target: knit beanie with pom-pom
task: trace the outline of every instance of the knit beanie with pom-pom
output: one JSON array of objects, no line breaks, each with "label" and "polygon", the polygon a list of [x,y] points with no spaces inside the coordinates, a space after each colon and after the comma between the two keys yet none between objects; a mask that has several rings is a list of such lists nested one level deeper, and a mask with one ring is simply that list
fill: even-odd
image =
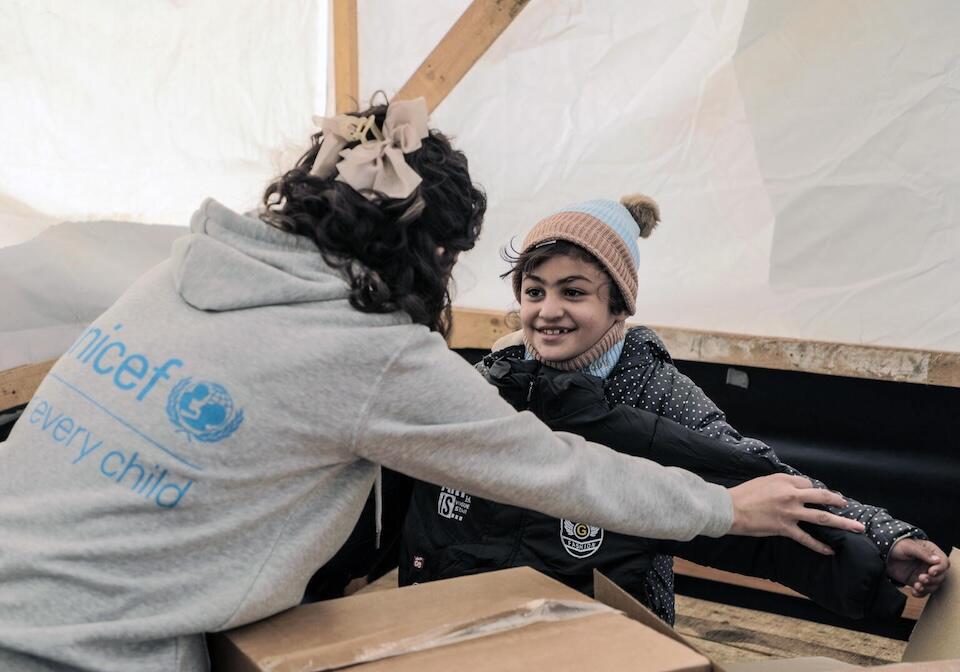
[{"label": "knit beanie with pom-pom", "polygon": [[[538,222],[524,238],[521,254],[536,247],[563,240],[579,246],[596,258],[620,289],[631,315],[636,312],[638,285],[639,248],[637,242],[638,237],[647,238],[660,220],[659,208],[653,198],[637,194],[623,197],[619,202],[607,200],[593,200],[566,207]],[[520,272],[513,275],[514,294],[519,302],[522,279]]]}]

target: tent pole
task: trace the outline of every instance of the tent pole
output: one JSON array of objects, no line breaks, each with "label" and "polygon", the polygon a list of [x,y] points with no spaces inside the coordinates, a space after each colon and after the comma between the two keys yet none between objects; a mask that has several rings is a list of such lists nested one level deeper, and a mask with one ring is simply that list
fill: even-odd
[{"label": "tent pole", "polygon": [[359,97],[358,46],[357,11],[357,0],[332,0],[334,52],[334,84],[336,113],[340,114],[357,110]]}]

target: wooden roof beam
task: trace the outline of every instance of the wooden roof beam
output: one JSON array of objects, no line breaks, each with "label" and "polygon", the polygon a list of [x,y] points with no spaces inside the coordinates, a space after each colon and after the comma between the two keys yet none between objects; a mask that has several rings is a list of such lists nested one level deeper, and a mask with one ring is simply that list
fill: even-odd
[{"label": "wooden roof beam", "polygon": [[394,97],[395,100],[407,100],[423,96],[427,102],[428,110],[432,112],[445,98],[525,6],[529,0],[474,0]]}]

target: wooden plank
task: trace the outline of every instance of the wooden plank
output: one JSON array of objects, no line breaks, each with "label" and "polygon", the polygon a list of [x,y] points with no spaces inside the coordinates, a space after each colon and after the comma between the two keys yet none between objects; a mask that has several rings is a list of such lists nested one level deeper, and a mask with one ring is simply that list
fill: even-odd
[{"label": "wooden plank", "polygon": [[676,574],[704,580],[714,581],[742,587],[806,599],[802,594],[774,581],[743,575],[700,565],[681,558],[674,558],[674,570]]},{"label": "wooden plank", "polygon": [[53,359],[41,363],[22,366],[0,372],[0,411],[26,404],[31,398],[44,377],[57,360]]},{"label": "wooden plank", "polygon": [[690,629],[684,628],[683,637],[689,642],[703,655],[718,664],[764,660],[771,660],[779,657],[772,653],[755,650],[751,648],[741,646],[736,642],[720,642],[698,636]]},{"label": "wooden plank", "polygon": [[721,663],[760,657],[786,658],[805,656],[824,656],[859,665],[875,665],[900,661],[906,642],[794,618],[677,595],[676,631],[684,636],[726,645],[731,649],[710,652]]},{"label": "wooden plank", "polygon": [[[875,346],[861,346],[705,332],[664,327],[652,327],[662,338],[673,356],[678,359],[777,369],[798,370],[825,374],[960,387],[960,353],[900,349]],[[504,312],[480,309],[454,308],[452,329],[448,341],[452,348],[470,348],[489,349],[498,338],[515,330],[517,326]],[[0,371],[0,411],[26,403],[55,360]],[[755,351],[750,343],[762,345]]]},{"label": "wooden plank", "polygon": [[[754,336],[661,327],[655,327],[657,332],[668,346],[673,356],[678,359],[817,373],[922,384],[931,384],[934,379],[950,377],[941,375],[951,364],[960,362],[960,353],[948,353],[900,348],[801,340],[789,338]],[[931,377],[931,361],[940,363]],[[960,386],[959,375],[952,386]]]},{"label": "wooden plank", "polygon": [[928,370],[927,375],[927,384],[956,387],[960,385],[960,357],[957,353],[932,351],[927,365]]},{"label": "wooden plank", "polygon": [[507,314],[497,311],[474,309],[454,308],[451,327],[447,340],[450,347],[456,349],[475,348],[489,350],[497,339],[514,331],[519,328],[519,320],[508,319]]},{"label": "wooden plank", "polygon": [[[960,387],[960,353],[877,346],[810,341],[789,338],[754,336],[649,325],[662,338],[674,359],[835,375],[869,379]],[[516,329],[506,323],[505,312],[479,309],[455,308],[453,326],[449,341],[452,348],[474,348],[489,349],[497,337]]]},{"label": "wooden plank", "polygon": [[[747,576],[700,565],[681,558],[674,558],[674,570],[676,574],[758,590],[806,599],[803,595],[781,584],[765,579]],[[901,589],[907,597],[907,602],[902,613],[903,618],[917,620],[922,612],[928,598],[917,598],[910,595],[906,589]]]},{"label": "wooden plank", "polygon": [[334,45],[334,89],[336,114],[358,111],[359,83],[358,33],[357,22],[357,0],[333,0],[332,14]]},{"label": "wooden plank", "polygon": [[394,569],[375,581],[365,585],[357,590],[356,593],[361,594],[376,592],[398,588],[398,583],[399,569]]},{"label": "wooden plank", "polygon": [[439,105],[475,63],[527,4],[528,0],[473,0],[466,10],[397,93],[394,100],[406,100],[422,96],[426,98],[428,109],[432,111]]},{"label": "wooden plank", "polygon": [[[798,371],[873,379],[960,387],[960,353],[891,348],[719,333],[653,326],[674,357],[683,360]],[[505,312],[480,309],[454,308],[452,327],[448,342],[452,348],[470,348],[489,349],[498,338],[516,329],[518,325],[508,320]],[[16,373],[14,369],[0,374],[0,379],[16,380],[21,389],[30,379],[29,370]],[[0,410],[26,402],[19,402],[8,392],[0,391]]]}]

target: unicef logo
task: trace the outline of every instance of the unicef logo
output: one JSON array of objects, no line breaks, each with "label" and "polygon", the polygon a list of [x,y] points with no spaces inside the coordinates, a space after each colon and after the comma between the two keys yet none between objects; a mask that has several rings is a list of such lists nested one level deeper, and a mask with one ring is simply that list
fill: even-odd
[{"label": "unicef logo", "polygon": [[242,409],[235,409],[234,403],[230,395],[222,385],[208,381],[192,382],[192,378],[186,378],[178,383],[172,390],[168,398],[166,410],[169,420],[176,427],[178,432],[185,432],[190,440],[195,439],[206,442],[217,442],[231,435],[242,423],[244,416]]}]

